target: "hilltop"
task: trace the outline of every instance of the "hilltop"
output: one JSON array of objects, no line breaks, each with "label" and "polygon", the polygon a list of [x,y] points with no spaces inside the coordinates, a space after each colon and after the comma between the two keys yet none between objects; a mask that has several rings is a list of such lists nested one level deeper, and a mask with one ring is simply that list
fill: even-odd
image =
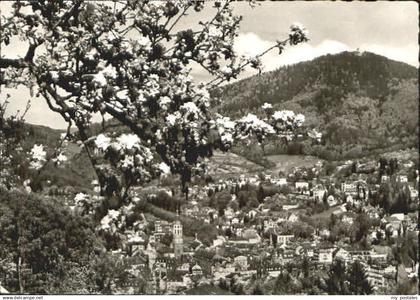
[{"label": "hilltop", "polygon": [[[418,74],[416,68],[405,63],[394,61],[382,56],[367,52],[344,52],[334,55],[326,55],[307,62],[303,62],[258,75],[227,85],[211,94],[219,100],[218,111],[226,116],[237,117],[249,113],[261,114],[260,107],[265,102],[271,103],[275,109],[288,109],[306,115],[306,127],[317,128],[324,134],[323,144],[314,146],[304,142],[299,145],[293,144],[292,154],[311,154],[330,159],[354,158],[384,151],[390,148],[401,149],[417,147],[418,97]],[[274,147],[268,147],[268,154],[280,154],[288,151],[271,142]]]}]

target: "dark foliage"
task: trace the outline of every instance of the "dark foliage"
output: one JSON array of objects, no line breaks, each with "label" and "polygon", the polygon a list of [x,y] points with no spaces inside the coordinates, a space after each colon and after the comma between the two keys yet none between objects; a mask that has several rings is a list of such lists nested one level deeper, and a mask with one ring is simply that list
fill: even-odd
[{"label": "dark foliage", "polygon": [[278,141],[269,141],[270,154],[314,154],[327,159],[353,158],[393,146],[403,148],[417,146],[418,99],[417,80],[417,71],[414,67],[371,53],[344,52],[336,55],[328,55],[317,58],[312,61],[299,63],[245,79],[213,92],[214,96],[220,98],[222,104],[217,108],[222,114],[237,116],[250,112],[261,114],[259,107],[265,102],[271,103],[275,109],[289,109],[299,113],[303,113],[306,117],[305,125],[311,128],[316,127],[323,133],[324,139],[321,144],[312,145],[308,142],[298,141],[285,146]]}]

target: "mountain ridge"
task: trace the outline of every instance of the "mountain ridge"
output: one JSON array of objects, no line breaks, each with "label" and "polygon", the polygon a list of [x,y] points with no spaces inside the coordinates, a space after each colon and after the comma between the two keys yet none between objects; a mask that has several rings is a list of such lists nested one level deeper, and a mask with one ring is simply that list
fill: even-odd
[{"label": "mountain ridge", "polygon": [[[402,148],[417,147],[418,100],[417,75],[417,68],[402,62],[395,61],[379,55],[368,52],[342,52],[338,54],[330,54],[318,57],[310,61],[301,62],[268,72],[242,79],[211,92],[212,96],[218,99],[219,104],[214,110],[231,117],[237,118],[250,112],[262,116],[260,108],[264,102],[271,103],[275,109],[288,109],[305,115],[306,119],[305,124],[306,128],[316,128],[324,134],[322,145],[311,144],[307,141],[292,143],[286,147],[280,143],[271,140],[265,148],[265,154],[307,154],[334,160],[365,155],[374,150],[388,150],[390,146]],[[28,124],[35,135],[31,142],[41,143],[45,139],[57,138],[62,131],[43,126]],[[106,123],[112,127],[113,121],[109,119]],[[98,131],[100,123],[94,128],[94,132]],[[241,150],[236,153],[243,154]]]},{"label": "mountain ridge", "polygon": [[[287,109],[306,115],[305,127],[319,129],[324,134],[323,145],[312,145],[303,143],[296,154],[310,154],[329,159],[337,159],[364,154],[371,149],[378,149],[399,144],[403,148],[417,146],[418,99],[417,68],[402,62],[395,61],[379,55],[368,52],[342,52],[334,55],[329,54],[317,58],[246,78],[212,91],[212,96],[218,99],[217,112],[235,118],[248,113],[252,113],[262,116],[261,105],[266,102],[272,104],[274,109]],[[270,142],[273,149],[282,149],[281,145]],[[275,152],[270,154],[281,154]]]}]

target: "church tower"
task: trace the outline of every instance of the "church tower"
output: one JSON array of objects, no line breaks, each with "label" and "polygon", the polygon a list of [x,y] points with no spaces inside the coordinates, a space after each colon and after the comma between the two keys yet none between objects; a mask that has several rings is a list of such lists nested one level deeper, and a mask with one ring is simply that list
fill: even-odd
[{"label": "church tower", "polygon": [[182,256],[183,252],[183,228],[181,222],[178,220],[176,220],[173,225],[173,240],[174,252],[175,258],[179,258]]},{"label": "church tower", "polygon": [[156,261],[157,255],[157,253],[154,247],[152,247],[150,243],[149,243],[145,252],[148,257],[148,263],[149,269],[153,272],[154,265]]}]

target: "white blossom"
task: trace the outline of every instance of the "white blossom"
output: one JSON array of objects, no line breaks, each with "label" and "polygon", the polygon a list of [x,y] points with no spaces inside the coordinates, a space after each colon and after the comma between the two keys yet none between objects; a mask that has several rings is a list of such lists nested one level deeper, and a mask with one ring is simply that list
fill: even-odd
[{"label": "white blossom", "polygon": [[117,219],[120,215],[120,212],[116,210],[109,210],[107,215],[102,218],[101,223],[101,228],[104,229],[110,229],[111,227],[111,223],[117,220]]},{"label": "white blossom", "polygon": [[56,82],[59,80],[59,72],[57,71],[50,71],[51,77],[55,83]]},{"label": "white blossom", "polygon": [[267,110],[272,108],[272,104],[268,103],[264,103],[262,106],[263,111],[264,110]]},{"label": "white blossom", "polygon": [[221,69],[222,74],[226,75],[227,76],[231,75],[233,72],[232,68],[228,66],[226,66]]},{"label": "white blossom", "polygon": [[294,22],[290,27],[291,31],[300,31],[307,34],[309,33],[307,29],[306,29],[304,25],[299,22]]},{"label": "white blossom", "polygon": [[111,139],[103,134],[99,134],[95,140],[95,143],[96,147],[104,151],[109,147],[111,140]]},{"label": "white blossom", "polygon": [[127,206],[123,206],[121,209],[123,214],[124,213],[126,215],[132,213],[134,208],[135,208],[135,205],[133,203],[129,203]]},{"label": "white blossom", "polygon": [[139,137],[135,134],[121,134],[117,139],[118,142],[121,147],[125,149],[139,148],[140,141]]},{"label": "white blossom", "polygon": [[281,110],[283,111],[278,111],[274,112],[273,117],[276,120],[286,121],[295,117],[295,115],[293,111],[287,110]]},{"label": "white blossom", "polygon": [[209,107],[210,103],[209,104],[210,95],[207,89],[203,87],[196,89],[196,94],[200,102],[204,103],[206,107]]},{"label": "white blossom", "polygon": [[304,122],[305,120],[305,116],[302,114],[297,114],[295,120],[295,121],[297,124],[297,126],[301,126]]},{"label": "white blossom", "polygon": [[75,196],[74,200],[76,203],[76,204],[87,199],[88,197],[89,196],[83,193],[79,193]]},{"label": "white blossom", "polygon": [[129,99],[129,95],[128,90],[121,90],[117,92],[116,95],[119,99]]},{"label": "white blossom", "polygon": [[159,104],[161,108],[166,109],[168,108],[168,105],[173,101],[167,96],[163,96],[165,97],[160,97],[158,103],[159,101]]},{"label": "white blossom", "polygon": [[117,73],[115,67],[111,66],[113,65],[108,65],[108,66],[94,75],[93,82],[94,82],[100,86],[103,87],[107,85],[108,84],[107,79],[107,78],[111,78],[114,79],[117,77]]},{"label": "white blossom", "polygon": [[292,45],[296,45],[302,42],[304,42],[308,41],[308,37],[309,33],[305,27],[301,24],[296,22],[290,26],[289,43]]},{"label": "white blossom", "polygon": [[123,168],[130,168],[134,166],[134,160],[132,156],[127,155],[121,162]]},{"label": "white blossom", "polygon": [[223,143],[232,143],[234,138],[233,134],[235,129],[236,123],[233,121],[228,117],[220,117],[216,119],[216,126],[219,134]]},{"label": "white blossom", "polygon": [[[74,18],[67,19],[66,26],[58,24],[52,28],[42,14],[35,10],[38,26],[29,26],[25,19],[25,12],[17,10],[13,19],[5,21],[6,26],[5,36],[14,26],[17,35],[25,40],[42,39],[46,51],[37,52],[36,57],[38,76],[23,75],[13,68],[6,72],[6,78],[17,78],[38,88],[40,93],[54,90],[63,95],[61,102],[54,103],[65,110],[74,108],[75,114],[69,114],[70,122],[77,123],[89,129],[93,116],[100,110],[101,114],[117,112],[122,126],[144,128],[146,137],[150,128],[155,131],[155,137],[144,141],[134,134],[101,133],[90,143],[77,143],[87,147],[96,146],[96,150],[106,151],[107,156],[95,151],[94,156],[104,156],[97,160],[97,167],[105,172],[101,182],[102,188],[109,183],[107,175],[115,176],[122,187],[127,184],[126,178],[133,179],[139,186],[153,178],[159,169],[164,173],[170,173],[170,166],[188,180],[180,170],[187,167],[195,170],[201,168],[196,161],[186,160],[187,152],[195,147],[204,145],[225,148],[237,138],[255,134],[260,142],[266,134],[277,132],[288,134],[305,120],[303,116],[282,114],[262,120],[251,114],[236,122],[227,118],[214,119],[210,104],[210,96],[204,84],[196,85],[192,77],[194,64],[189,58],[193,58],[213,75],[221,79],[220,83],[240,74],[244,62],[260,70],[260,58],[239,58],[233,50],[235,36],[238,32],[240,17],[234,14],[228,0],[215,2],[217,14],[213,21],[202,23],[202,32],[196,36],[193,32],[193,48],[189,47],[187,32],[181,32],[169,42],[166,30],[154,30],[160,26],[171,26],[172,21],[164,25],[165,20],[181,14],[183,10],[193,4],[196,11],[203,4],[175,0],[153,0],[143,3],[139,1],[129,1],[129,9],[117,4],[114,8],[100,2],[91,2],[94,8],[87,16],[92,26],[90,31]],[[101,221],[102,228],[116,228],[118,219],[120,226],[123,222],[118,211],[110,211]],[[306,29],[298,23],[291,26],[289,41],[294,44],[305,40]],[[76,15],[83,6],[77,8],[69,0],[57,8],[53,17],[59,21],[74,6]],[[42,149],[31,160],[31,166],[41,167],[46,152]],[[169,164],[152,162],[158,155]],[[61,154],[54,160],[62,162],[68,159]],[[163,151],[156,151],[156,145],[164,147]],[[139,32],[132,30],[133,23]],[[273,108],[267,104],[263,109]],[[95,196],[89,196],[91,202]],[[162,47],[160,52],[158,42]]]},{"label": "white blossom", "polygon": [[163,174],[169,174],[171,173],[170,168],[165,162],[161,162],[159,165],[159,169],[161,170]]},{"label": "white blossom", "polygon": [[30,155],[31,153],[31,162],[30,164],[31,168],[37,169],[41,168],[43,164],[46,160],[46,152],[44,151],[44,147],[41,143],[40,145],[35,144],[31,150]]},{"label": "white blossom", "polygon": [[314,130],[308,132],[308,136],[313,139],[318,140],[316,141],[320,142],[322,138],[322,133],[318,132],[316,129],[312,129]]},{"label": "white blossom", "polygon": [[102,71],[102,72],[104,75],[114,79],[117,77],[117,72],[114,66],[110,65],[109,65],[103,70]]},{"label": "white blossom", "polygon": [[234,138],[233,139],[233,134],[229,132],[226,132],[222,134],[221,137],[222,142],[227,143],[232,143]]},{"label": "white blossom", "polygon": [[102,72],[98,72],[100,73],[95,74],[93,80],[91,80],[97,84],[102,87],[107,85],[107,81],[103,73]]},{"label": "white blossom", "polygon": [[222,37],[223,33],[220,29],[215,26],[211,26],[208,31],[208,33],[209,37],[216,38]]},{"label": "white blossom", "polygon": [[93,48],[87,53],[86,53],[85,57],[88,59],[93,61],[94,60],[95,60],[98,53],[96,49],[94,48]]},{"label": "white blossom", "polygon": [[60,153],[54,160],[54,162],[58,163],[56,164],[61,164],[66,162],[68,160],[66,156],[62,153]]},{"label": "white blossom", "polygon": [[198,113],[199,111],[199,109],[194,102],[188,102],[184,103],[181,107],[181,109],[183,109],[190,113]]},{"label": "white blossom", "polygon": [[136,39],[136,42],[141,46],[146,47],[150,46],[151,43],[149,39],[143,36],[140,36],[140,37]]},{"label": "white blossom", "polygon": [[178,117],[174,114],[170,114],[166,117],[166,121],[172,126],[174,126],[176,123],[178,119]]},{"label": "white blossom", "polygon": [[248,128],[250,128],[254,130],[259,130],[264,131],[268,133],[275,133],[274,128],[269,124],[262,120],[261,120],[255,115],[251,113],[248,113],[248,115],[240,119],[239,122],[245,124],[249,126]]}]

